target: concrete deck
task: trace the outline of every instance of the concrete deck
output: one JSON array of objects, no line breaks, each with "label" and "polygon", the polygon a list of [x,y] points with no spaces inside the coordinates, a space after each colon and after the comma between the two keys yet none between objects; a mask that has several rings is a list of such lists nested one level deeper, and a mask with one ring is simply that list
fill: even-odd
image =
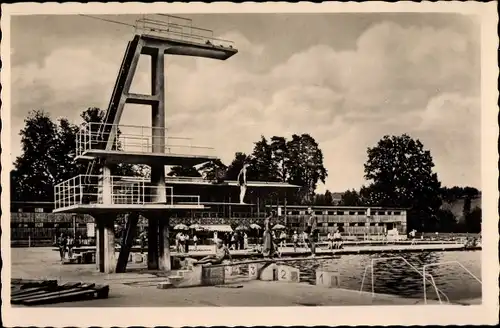
[{"label": "concrete deck", "polygon": [[[395,295],[377,294],[373,298],[371,293],[360,293],[356,290],[349,290],[337,288],[329,288],[301,283],[272,282],[260,281],[246,281],[244,277],[237,277],[224,286],[183,288],[162,290],[157,288],[157,283],[165,281],[166,273],[150,272],[136,268],[129,273],[107,274],[96,272],[94,264],[86,265],[61,265],[55,252],[51,252],[46,248],[31,248],[29,249],[13,249],[11,272],[11,278],[34,279],[57,279],[60,283],[78,281],[91,282],[110,285],[110,294],[108,299],[55,304],[49,307],[134,307],[138,306],[145,307],[224,306],[328,306],[351,305],[405,305],[424,304],[422,299],[399,297]],[[469,300],[460,302],[464,304],[478,304],[479,300]],[[436,304],[436,301],[428,301],[429,304]]]}]

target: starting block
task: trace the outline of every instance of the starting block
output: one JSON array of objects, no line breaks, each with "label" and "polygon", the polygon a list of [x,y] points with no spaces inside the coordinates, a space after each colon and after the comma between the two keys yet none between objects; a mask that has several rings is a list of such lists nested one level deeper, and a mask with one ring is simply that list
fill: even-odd
[{"label": "starting block", "polygon": [[241,273],[241,267],[239,266],[232,266],[230,265],[225,267],[225,275],[228,276],[233,276],[240,275]]},{"label": "starting block", "polygon": [[137,254],[139,253],[135,254],[134,255],[134,262],[137,263],[142,263],[144,259],[143,258],[142,254]]},{"label": "starting block", "polygon": [[225,280],[225,267],[221,266],[217,267],[205,266],[207,267],[203,266],[201,268],[201,285],[206,286],[211,286],[224,284]]},{"label": "starting block", "polygon": [[337,271],[331,271],[317,270],[316,273],[316,285],[319,286],[330,288],[339,288],[340,286],[340,279],[339,272]]},{"label": "starting block", "polygon": [[278,281],[291,282],[296,282],[296,283],[300,282],[300,270],[296,268],[284,265],[279,265],[278,267],[277,265],[278,273]]},{"label": "starting block", "polygon": [[259,271],[263,268],[264,264],[262,263],[251,263],[249,264],[248,265],[248,269],[249,279],[251,280],[255,280],[259,279]]},{"label": "starting block", "polygon": [[268,281],[274,281],[278,280],[278,266],[274,263],[266,265],[265,265],[260,269],[260,273],[258,278],[259,280]]}]

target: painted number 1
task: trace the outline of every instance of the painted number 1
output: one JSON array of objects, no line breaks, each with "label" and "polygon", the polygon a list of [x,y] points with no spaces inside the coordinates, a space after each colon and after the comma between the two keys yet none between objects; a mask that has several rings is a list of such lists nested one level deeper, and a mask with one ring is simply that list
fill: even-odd
[{"label": "painted number 1", "polygon": [[320,283],[323,284],[323,273],[321,273],[319,277]]}]

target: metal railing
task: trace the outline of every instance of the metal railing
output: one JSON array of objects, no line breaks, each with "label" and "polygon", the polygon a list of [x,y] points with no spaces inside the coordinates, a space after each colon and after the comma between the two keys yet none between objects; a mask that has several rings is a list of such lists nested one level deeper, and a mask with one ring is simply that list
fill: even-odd
[{"label": "metal railing", "polygon": [[[395,257],[377,258],[371,260],[371,264],[366,266],[364,272],[362,280],[360,289],[360,293],[362,292],[366,275],[368,268],[371,268],[371,273],[372,297],[375,297],[374,284],[374,264],[376,261],[389,260],[397,260],[395,259],[402,260],[406,264],[412,268],[418,274],[423,277],[424,283],[424,295],[426,295],[425,287],[426,289],[425,281],[429,279],[425,277],[425,272],[421,273],[415,266],[410,263],[404,258],[400,256]],[[430,277],[431,285],[433,286],[438,298],[440,304],[443,304],[441,299],[440,294],[444,296],[449,304],[449,297],[437,287],[432,276]]]},{"label": "metal railing", "polygon": [[152,185],[149,180],[142,178],[119,176],[113,176],[105,177],[102,175],[79,175],[55,185],[54,188],[54,205],[55,209],[84,204],[109,204],[116,205],[162,204],[172,205],[182,203],[186,203],[200,205],[200,196],[196,195],[176,195],[173,191],[173,187],[168,186],[162,187]]},{"label": "metal railing", "polygon": [[109,142],[111,142],[111,150],[114,150],[139,153],[154,153],[184,155],[211,156],[214,155],[215,148],[193,145],[191,138],[179,137],[166,137],[166,128],[161,128],[142,126],[109,124],[105,123],[85,123],[77,133],[76,142],[77,156],[84,157],[86,152],[92,150],[105,150]]},{"label": "metal railing", "polygon": [[230,48],[234,48],[234,42],[232,41],[214,37],[214,32],[211,30],[194,26],[191,19],[188,19],[170,15],[156,14],[158,15],[147,15],[135,21],[135,32],[146,35],[165,37],[176,40],[192,42],[193,43],[214,46],[212,47]]},{"label": "metal railing", "polygon": [[[460,266],[471,276],[482,285],[482,281],[469,270],[462,264],[460,262],[456,261],[449,261],[445,262],[441,262],[429,264],[424,265],[422,271],[422,277],[428,276],[431,277],[432,282],[435,287],[434,279],[433,277],[430,273],[426,273],[426,270],[428,267],[435,266],[454,264],[458,264]],[[423,277],[424,295],[424,301],[426,305],[427,303],[426,282],[426,281],[425,277],[424,279]],[[441,303],[441,299],[439,298],[440,303]]]}]

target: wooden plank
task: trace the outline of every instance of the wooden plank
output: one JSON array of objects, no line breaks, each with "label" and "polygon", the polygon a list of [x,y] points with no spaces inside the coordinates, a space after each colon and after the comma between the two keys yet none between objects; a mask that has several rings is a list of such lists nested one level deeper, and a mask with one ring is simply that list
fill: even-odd
[{"label": "wooden plank", "polygon": [[70,292],[62,294],[47,296],[36,298],[31,299],[22,301],[22,304],[27,305],[35,305],[47,303],[58,303],[74,299],[75,300],[79,300],[88,298],[92,298],[96,294],[95,290],[84,289],[86,290],[78,289],[77,290]]},{"label": "wooden plank", "polygon": [[75,291],[63,293],[52,295],[42,295],[41,297],[27,300],[23,301],[22,304],[27,305],[36,305],[50,303],[58,303],[66,301],[78,301],[87,299],[98,298],[107,298],[109,293],[109,285],[100,285],[88,284],[94,287],[84,289],[80,288],[76,288]]},{"label": "wooden plank", "polygon": [[70,286],[59,286],[58,290],[48,292],[42,291],[32,294],[27,295],[20,297],[12,298],[11,301],[12,304],[18,304],[18,303],[28,299],[31,299],[40,297],[40,295],[46,296],[57,295],[63,294],[81,289],[87,289],[92,287],[96,284],[79,284],[72,287]]}]

